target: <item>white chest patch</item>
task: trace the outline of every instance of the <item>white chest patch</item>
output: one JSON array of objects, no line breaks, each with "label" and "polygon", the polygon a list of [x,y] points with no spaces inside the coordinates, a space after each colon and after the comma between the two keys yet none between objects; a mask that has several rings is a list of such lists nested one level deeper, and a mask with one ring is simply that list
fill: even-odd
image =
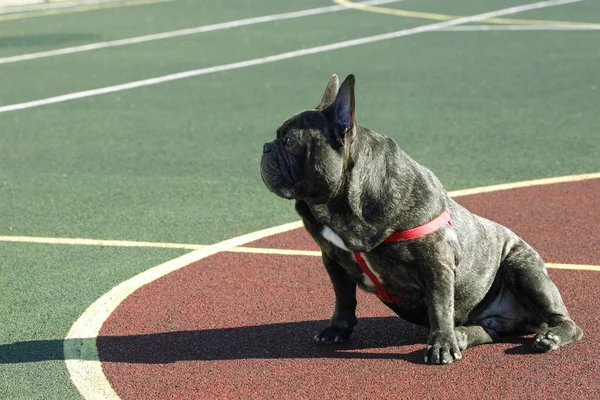
[{"label": "white chest patch", "polygon": [[445,232],[445,234],[450,241],[456,242],[458,241],[458,237],[454,229],[447,229]]},{"label": "white chest patch", "polygon": [[336,233],[332,231],[329,227],[325,226],[321,233],[322,236],[327,240],[339,248],[344,249],[342,250],[350,251],[346,246],[343,241]]},{"label": "white chest patch", "polygon": [[[325,226],[321,233],[323,237],[337,247],[346,251],[350,252],[350,251],[345,244],[341,238],[327,226]],[[372,266],[366,257],[365,253],[361,253],[371,273],[383,284],[382,280],[379,274],[375,272]],[[371,280],[367,275],[363,273],[363,282],[365,286],[375,290],[375,286]]]}]

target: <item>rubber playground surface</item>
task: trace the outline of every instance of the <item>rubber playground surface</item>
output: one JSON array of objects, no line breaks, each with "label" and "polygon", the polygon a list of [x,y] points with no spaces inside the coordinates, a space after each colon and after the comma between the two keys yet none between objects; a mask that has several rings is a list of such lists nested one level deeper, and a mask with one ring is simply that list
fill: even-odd
[{"label": "rubber playground surface", "polygon": [[[120,398],[124,399],[273,398],[600,398],[599,299],[600,291],[600,113],[600,87],[597,77],[600,5],[592,1],[376,1],[357,6],[347,1],[276,2],[272,0],[209,2],[179,0],[111,2],[74,8],[0,12],[0,77],[0,116],[0,288],[0,399]],[[510,227],[540,252],[572,316],[585,332],[582,340],[545,355],[531,353],[532,336],[507,337],[505,342],[465,350],[462,360],[447,366],[431,366],[421,362],[428,331],[397,318],[374,296],[359,292],[358,325],[349,344],[321,346],[311,340],[332,315],[334,296],[315,244],[297,221],[292,204],[267,192],[257,172],[263,142],[271,140],[279,123],[297,111],[317,105],[329,75],[357,74],[357,121],[391,137],[414,158],[432,169],[457,201],[475,213]]]}]

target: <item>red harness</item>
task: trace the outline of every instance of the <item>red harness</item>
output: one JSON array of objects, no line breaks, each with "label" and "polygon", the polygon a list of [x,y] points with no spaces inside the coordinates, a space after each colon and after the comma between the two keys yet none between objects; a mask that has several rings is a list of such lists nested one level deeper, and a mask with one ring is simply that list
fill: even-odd
[{"label": "red harness", "polygon": [[[431,221],[423,225],[410,229],[394,233],[384,240],[384,243],[406,241],[422,237],[438,230],[447,224],[453,225],[448,208],[437,217]],[[363,271],[372,282],[376,289],[378,298],[387,303],[391,303],[403,300],[405,298],[390,296],[387,292],[379,280],[368,266],[366,261],[361,253],[355,252],[353,256]]]}]

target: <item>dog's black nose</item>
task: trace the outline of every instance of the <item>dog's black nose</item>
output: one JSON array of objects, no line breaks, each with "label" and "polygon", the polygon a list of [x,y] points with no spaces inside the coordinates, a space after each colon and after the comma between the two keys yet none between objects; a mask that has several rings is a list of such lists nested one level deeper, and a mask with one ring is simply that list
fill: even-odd
[{"label": "dog's black nose", "polygon": [[272,151],[273,147],[273,143],[271,142],[267,143],[265,143],[263,149],[263,153],[267,153],[271,151]]}]

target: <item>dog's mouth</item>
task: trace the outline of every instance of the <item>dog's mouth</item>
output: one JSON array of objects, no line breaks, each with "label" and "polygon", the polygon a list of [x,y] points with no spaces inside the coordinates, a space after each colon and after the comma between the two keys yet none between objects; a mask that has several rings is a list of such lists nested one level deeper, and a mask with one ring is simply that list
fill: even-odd
[{"label": "dog's mouth", "polygon": [[281,174],[274,174],[269,172],[265,172],[261,167],[261,177],[266,187],[273,193],[283,198],[288,199],[292,199],[294,198],[291,192],[283,187],[283,180]]},{"label": "dog's mouth", "polygon": [[283,179],[281,179],[281,175],[266,175],[261,169],[261,176],[264,183],[267,188],[273,193],[282,198],[290,200],[295,199],[295,196],[293,192],[282,184]]},{"label": "dog's mouth", "polygon": [[270,151],[264,153],[261,160],[260,169],[261,177],[266,187],[272,192],[280,197],[287,199],[295,199],[294,182],[290,167],[279,153],[280,153],[278,149],[274,148]]}]

